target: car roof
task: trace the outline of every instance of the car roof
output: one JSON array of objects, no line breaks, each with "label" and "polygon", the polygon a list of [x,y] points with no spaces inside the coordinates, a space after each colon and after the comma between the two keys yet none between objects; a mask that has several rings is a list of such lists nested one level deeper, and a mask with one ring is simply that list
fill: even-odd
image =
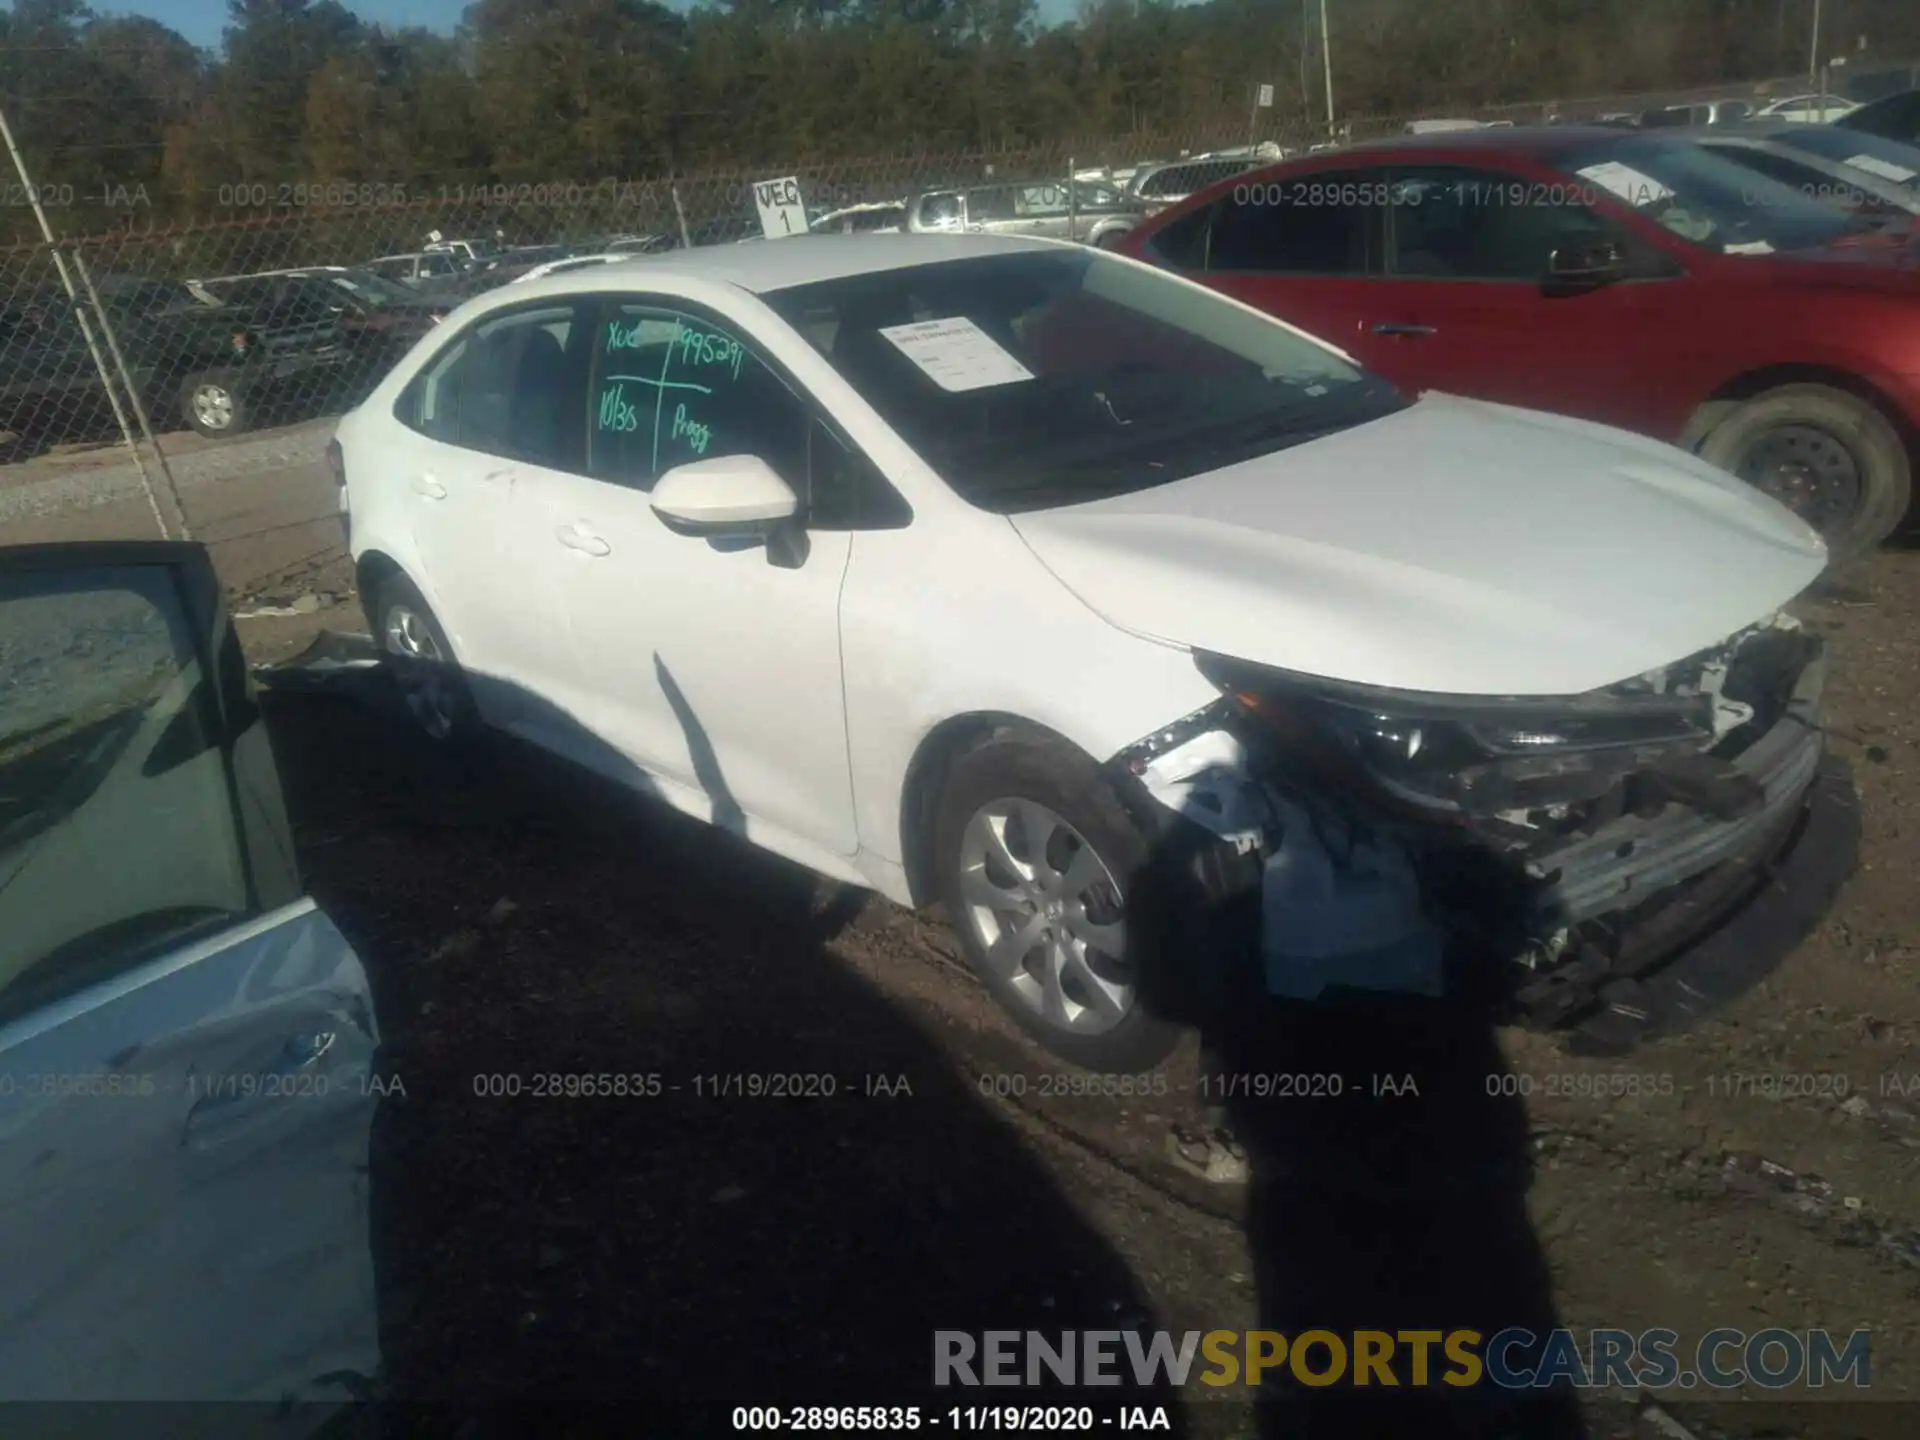
[{"label": "car roof", "polygon": [[1258,167],[1262,172],[1290,168],[1310,160],[1318,167],[1322,159],[1339,163],[1355,158],[1386,154],[1484,151],[1494,154],[1542,160],[1589,144],[1618,143],[1628,136],[1654,144],[1686,136],[1676,129],[1650,132],[1627,131],[1612,126],[1567,124],[1500,127],[1391,136],[1359,141],[1329,150],[1270,162]]},{"label": "car roof", "polygon": [[1084,247],[1049,240],[985,235],[926,235],[871,233],[862,235],[816,234],[758,245],[717,245],[678,250],[550,275],[528,285],[526,295],[563,294],[604,288],[630,265],[651,284],[670,286],[678,280],[726,284],[760,295],[814,283],[983,256]]}]

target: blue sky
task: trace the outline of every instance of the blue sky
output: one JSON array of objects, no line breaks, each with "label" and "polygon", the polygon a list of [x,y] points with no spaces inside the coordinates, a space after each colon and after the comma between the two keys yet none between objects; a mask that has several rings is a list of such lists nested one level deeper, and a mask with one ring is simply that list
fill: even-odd
[{"label": "blue sky", "polygon": [[[136,13],[149,15],[169,25],[197,45],[218,47],[227,19],[227,0],[102,0],[93,7],[101,13]],[[348,7],[367,21],[393,25],[417,25],[440,31],[452,30],[468,0],[344,0]],[[1048,24],[1059,23],[1075,14],[1074,0],[1039,0],[1040,18]],[[666,0],[674,9],[687,9],[691,0]]]}]

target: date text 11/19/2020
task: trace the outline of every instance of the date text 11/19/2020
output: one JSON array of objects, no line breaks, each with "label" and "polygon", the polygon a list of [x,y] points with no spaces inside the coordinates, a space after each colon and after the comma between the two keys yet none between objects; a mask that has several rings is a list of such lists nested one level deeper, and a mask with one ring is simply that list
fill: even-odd
[{"label": "date text 11/19/2020", "polygon": [[732,1430],[786,1433],[908,1432],[918,1431],[1059,1433],[1081,1435],[1101,1430],[1128,1431],[1172,1431],[1167,1407],[1128,1405],[1105,1407],[1078,1405],[967,1405],[938,1410],[915,1405],[807,1406],[762,1405],[733,1407]]}]

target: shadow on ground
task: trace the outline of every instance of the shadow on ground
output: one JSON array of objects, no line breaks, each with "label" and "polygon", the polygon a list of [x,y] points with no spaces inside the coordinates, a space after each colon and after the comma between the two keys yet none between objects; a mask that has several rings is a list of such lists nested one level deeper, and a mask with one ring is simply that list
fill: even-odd
[{"label": "shadow on ground", "polygon": [[[1152,1322],[1134,1279],[928,1037],[822,946],[858,907],[805,873],[505,741],[455,756],[435,752],[389,715],[336,697],[280,693],[264,697],[310,890],[359,949],[374,978],[391,1072],[405,1091],[382,1106],[372,1165],[385,1357],[394,1395],[464,1405],[609,1403],[634,1420],[654,1409],[699,1417],[698,1434],[727,1429],[733,1405],[930,1403],[1005,1398],[1007,1391],[930,1394],[934,1330],[1116,1328]],[[778,1085],[799,1098],[739,1093]],[[449,1433],[438,1412],[420,1432]]]}]

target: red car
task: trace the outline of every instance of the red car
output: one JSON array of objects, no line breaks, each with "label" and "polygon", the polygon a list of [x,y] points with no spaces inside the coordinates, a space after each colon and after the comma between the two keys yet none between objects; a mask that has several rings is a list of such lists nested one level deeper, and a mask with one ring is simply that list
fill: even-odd
[{"label": "red car", "polygon": [[1682,137],[1590,127],[1538,127],[1404,137],[1280,163],[1214,185],[1142,225],[1116,248],[1181,273],[1314,333],[1409,391],[1433,389],[1592,419],[1682,444],[1783,501],[1824,533],[1837,562],[1868,551],[1907,520],[1920,450],[1920,248],[1909,221],[1850,214],[1735,164]]}]

